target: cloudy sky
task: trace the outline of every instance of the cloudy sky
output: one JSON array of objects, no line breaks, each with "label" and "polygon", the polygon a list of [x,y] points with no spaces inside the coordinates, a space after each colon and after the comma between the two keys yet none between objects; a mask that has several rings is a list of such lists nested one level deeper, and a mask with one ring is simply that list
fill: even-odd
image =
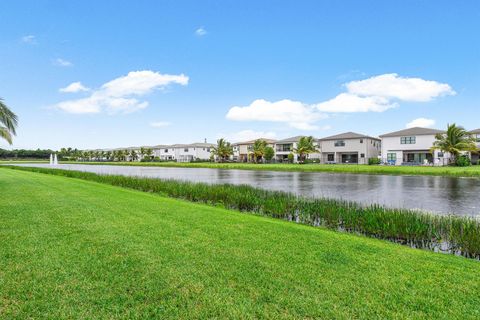
[{"label": "cloudy sky", "polygon": [[[0,96],[20,116],[20,124],[13,148],[53,148],[68,147],[87,148],[213,141],[220,137],[235,141],[260,137],[283,138],[295,135],[312,135],[320,137],[348,131],[377,135],[411,126],[444,127],[452,121],[473,129],[480,127],[480,43],[477,39],[480,28],[480,1],[293,1],[289,3],[273,1],[56,1],[0,1]],[[10,148],[0,140],[0,148]]]}]

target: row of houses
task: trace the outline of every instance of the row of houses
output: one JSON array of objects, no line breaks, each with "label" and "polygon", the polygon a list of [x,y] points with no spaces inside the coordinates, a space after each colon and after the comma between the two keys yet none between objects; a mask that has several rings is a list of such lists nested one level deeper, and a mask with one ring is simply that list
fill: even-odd
[{"label": "row of houses", "polygon": [[[416,127],[388,133],[375,137],[353,132],[347,132],[318,139],[315,139],[318,152],[308,155],[308,159],[327,164],[367,164],[370,158],[380,159],[382,163],[394,165],[419,164],[442,165],[448,163],[449,155],[437,150],[431,151],[436,135],[446,131],[428,128]],[[212,149],[216,145],[206,142],[200,143],[150,146],[154,156],[164,161],[169,161],[187,162],[203,160],[210,160]],[[294,152],[302,135],[280,140],[264,139],[275,152],[274,159],[277,163],[289,161],[289,155],[293,154],[293,161],[298,163],[298,156]],[[232,161],[247,162],[252,151],[255,140],[234,143]],[[475,136],[480,145],[480,129],[470,131]],[[479,158],[478,154],[471,154],[472,162],[478,162]],[[128,149],[133,149],[139,151],[140,148],[133,147]]]}]

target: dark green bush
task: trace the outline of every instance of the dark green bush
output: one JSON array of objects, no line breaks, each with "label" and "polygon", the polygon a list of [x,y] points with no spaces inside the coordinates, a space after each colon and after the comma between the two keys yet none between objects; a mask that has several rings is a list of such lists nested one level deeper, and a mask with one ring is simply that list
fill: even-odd
[{"label": "dark green bush", "polygon": [[463,167],[469,166],[471,165],[471,161],[469,157],[470,156],[464,155],[460,155],[456,160],[456,166]]},{"label": "dark green bush", "polygon": [[368,160],[368,164],[371,165],[379,165],[381,162],[382,161],[378,158],[369,158]]}]

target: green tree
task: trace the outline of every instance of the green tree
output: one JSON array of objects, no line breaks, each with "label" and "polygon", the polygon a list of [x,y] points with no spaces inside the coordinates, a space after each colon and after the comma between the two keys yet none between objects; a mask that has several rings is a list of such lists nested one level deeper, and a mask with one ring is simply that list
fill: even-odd
[{"label": "green tree", "polygon": [[433,144],[432,151],[437,150],[451,154],[450,160],[449,158],[450,163],[455,163],[459,155],[463,152],[474,152],[478,150],[475,138],[465,130],[462,126],[458,126],[454,123],[455,124],[448,125],[446,133],[440,133],[435,136],[436,140]]},{"label": "green tree", "polygon": [[225,140],[225,139],[222,138],[217,140],[217,146],[213,147],[211,151],[212,154],[217,157],[217,158],[220,162],[224,162],[226,160],[232,155],[233,155],[233,148],[230,143]]},{"label": "green tree", "polygon": [[274,149],[270,146],[267,146],[265,149],[265,151],[264,156],[265,160],[270,161],[273,159],[275,153]]},{"label": "green tree", "polygon": [[315,145],[315,139],[311,136],[305,136],[300,138],[297,144],[297,146],[294,150],[294,152],[298,155],[300,163],[304,163],[305,160],[308,155],[309,154],[313,153],[318,152]]},{"label": "green tree", "polygon": [[255,140],[253,145],[252,148],[252,152],[251,154],[254,162],[257,163],[258,163],[259,159],[261,161],[263,158],[265,154],[265,150],[267,146],[267,142],[265,140],[259,139],[257,140]]},{"label": "green tree", "polygon": [[146,157],[150,160],[154,159],[153,158],[153,149],[151,148],[146,148],[145,151],[145,157]]},{"label": "green tree", "polygon": [[16,128],[18,124],[18,119],[17,115],[10,110],[5,104],[0,97],[0,137],[4,139],[11,145],[12,143],[12,137],[16,135]]},{"label": "green tree", "polygon": [[294,159],[294,155],[293,153],[289,153],[287,157],[288,158],[288,162],[291,163],[293,163]]},{"label": "green tree", "polygon": [[130,157],[130,161],[136,161],[138,159],[138,155],[137,152],[133,149],[131,150],[130,151],[128,155]]}]

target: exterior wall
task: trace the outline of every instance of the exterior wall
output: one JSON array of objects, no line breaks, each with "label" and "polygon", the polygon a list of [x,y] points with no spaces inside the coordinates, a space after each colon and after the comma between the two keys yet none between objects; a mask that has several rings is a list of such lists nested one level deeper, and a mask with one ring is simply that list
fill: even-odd
[{"label": "exterior wall", "polygon": [[[346,139],[324,140],[320,141],[321,155],[322,153],[321,160],[322,163],[328,163],[328,154],[334,154],[334,162],[338,163],[342,163],[342,154],[358,154],[358,164],[368,164],[368,158],[376,158],[379,156],[381,149],[381,141],[376,139],[366,138],[356,138],[354,139]],[[335,143],[340,140],[345,142],[345,146],[335,146]]]},{"label": "exterior wall", "polygon": [[205,160],[209,160],[211,157],[211,148],[213,147],[207,146],[195,146],[194,149],[195,153],[195,157],[198,159]]},{"label": "exterior wall", "polygon": [[158,147],[153,149],[154,153],[154,157],[158,157],[162,160],[175,160],[175,149],[170,146],[161,146],[163,147]]},{"label": "exterior wall", "polygon": [[[287,157],[291,153],[295,154],[294,155],[294,163],[296,163],[299,161],[298,156],[294,151],[297,147],[297,142],[288,142],[284,143],[277,143],[271,146],[275,149],[275,154],[274,159],[276,159],[276,161],[281,161]],[[308,159],[320,159],[321,157],[321,153],[313,153],[308,155]],[[291,151],[279,151],[279,148],[282,148],[282,145],[291,145],[290,150]],[[315,143],[316,149],[320,149],[319,143]]]},{"label": "exterior wall", "polygon": [[177,146],[174,148],[175,152],[175,159],[179,162],[189,162],[193,160],[209,160],[211,155],[211,146],[185,145],[183,146]]},{"label": "exterior wall", "polygon": [[[435,135],[415,135],[415,143],[411,144],[401,144],[401,136],[391,137],[386,137],[382,138],[382,161],[386,163],[388,160],[388,154],[396,154],[396,160],[391,164],[400,165],[404,162],[403,159],[404,153],[419,151],[429,152],[435,140]],[[444,154],[444,156],[440,158],[441,151],[435,150],[433,154],[433,165],[442,165],[447,163],[449,157],[448,154]]]}]

